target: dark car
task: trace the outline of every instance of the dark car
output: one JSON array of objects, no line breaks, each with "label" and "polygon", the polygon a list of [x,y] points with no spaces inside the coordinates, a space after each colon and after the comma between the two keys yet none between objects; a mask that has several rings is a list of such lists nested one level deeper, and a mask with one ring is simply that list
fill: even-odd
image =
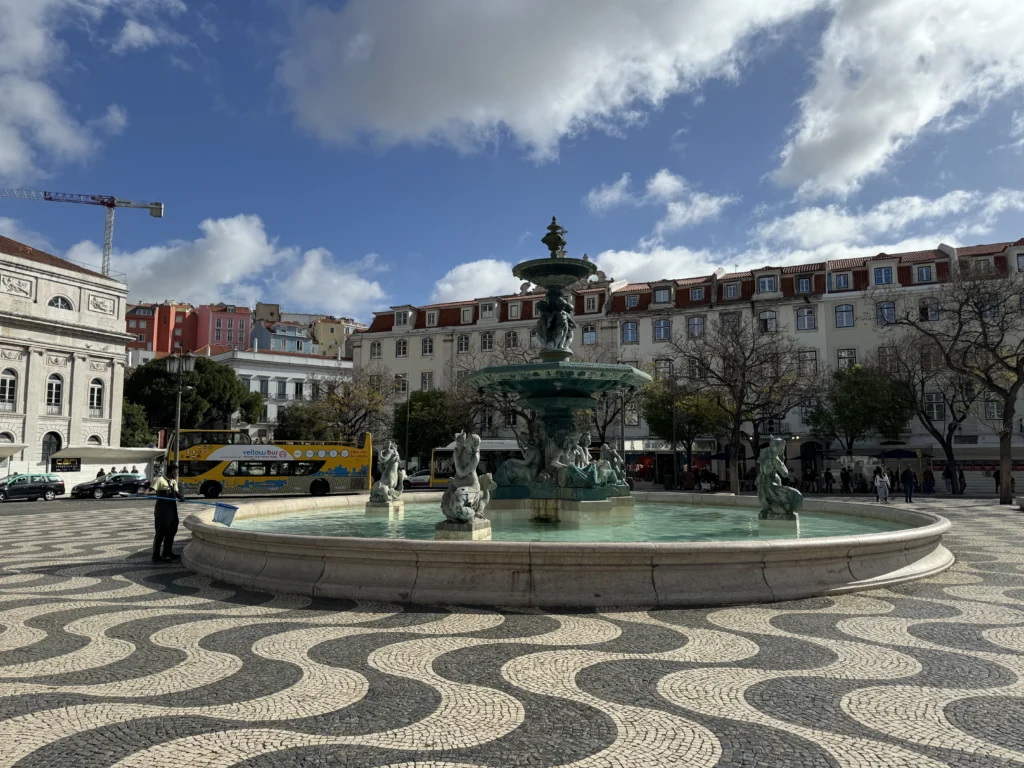
[{"label": "dark car", "polygon": [[65,488],[63,480],[58,475],[48,474],[18,474],[9,476],[0,481],[0,502],[5,502],[10,500],[25,499],[32,501],[42,498],[48,501],[53,500],[56,496],[65,494]]},{"label": "dark car", "polygon": [[145,476],[141,474],[131,473],[110,473],[100,478],[76,485],[71,489],[71,498],[80,498],[89,497],[100,499],[121,494],[135,494],[145,490],[149,484]]}]

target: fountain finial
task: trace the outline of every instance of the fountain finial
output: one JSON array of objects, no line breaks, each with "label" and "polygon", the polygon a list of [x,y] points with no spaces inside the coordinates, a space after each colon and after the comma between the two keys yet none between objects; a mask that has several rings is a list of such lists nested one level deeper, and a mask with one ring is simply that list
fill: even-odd
[{"label": "fountain finial", "polygon": [[567,230],[558,224],[555,216],[553,216],[551,224],[547,227],[548,233],[541,240],[548,248],[551,253],[551,258],[565,258],[565,249],[566,241],[563,235],[567,233]]}]

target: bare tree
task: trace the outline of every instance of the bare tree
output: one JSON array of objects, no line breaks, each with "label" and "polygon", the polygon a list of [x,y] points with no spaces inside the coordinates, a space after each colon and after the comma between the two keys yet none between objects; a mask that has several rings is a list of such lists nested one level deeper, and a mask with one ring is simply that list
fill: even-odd
[{"label": "bare tree", "polygon": [[801,346],[785,332],[773,313],[765,318],[755,318],[746,312],[724,313],[699,335],[677,335],[670,344],[678,359],[685,362],[690,382],[698,386],[728,414],[733,462],[731,482],[733,493],[739,493],[740,483],[739,457],[743,456],[742,439],[742,425],[753,418],[761,422],[774,417],[784,417],[789,410],[799,405],[806,396],[805,380],[801,375]]},{"label": "bare tree", "polygon": [[928,345],[937,352],[948,369],[975,382],[978,389],[986,392],[986,398],[996,403],[1000,466],[1000,504],[1011,504],[1012,436],[1017,401],[1024,383],[1024,281],[1019,273],[1008,274],[1004,264],[1001,269],[966,269],[966,264],[954,270],[951,281],[938,285],[931,296],[922,297],[911,307],[894,292],[880,298],[893,303],[895,310],[887,330],[911,331],[915,343]]},{"label": "bare tree", "polygon": [[380,363],[373,363],[365,367],[311,376],[307,382],[310,401],[292,406],[313,408],[317,418],[336,432],[343,441],[356,441],[368,431],[378,437],[391,434],[394,406],[397,397],[394,376],[388,367]]},{"label": "bare tree", "polygon": [[[640,410],[641,391],[621,391],[623,392],[606,393],[598,396],[593,407],[576,413],[576,426],[581,429],[593,430],[597,444],[609,443],[609,436],[622,422],[626,413]],[[580,362],[607,364],[617,364],[622,362],[619,357],[619,351],[616,345],[596,342],[592,344],[583,344],[574,353],[574,360]]]}]

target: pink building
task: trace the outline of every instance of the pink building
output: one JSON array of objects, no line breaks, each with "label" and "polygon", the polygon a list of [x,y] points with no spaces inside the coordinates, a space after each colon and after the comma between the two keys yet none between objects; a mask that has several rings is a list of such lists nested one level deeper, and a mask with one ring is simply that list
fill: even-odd
[{"label": "pink building", "polygon": [[227,304],[196,306],[195,313],[197,317],[196,348],[201,348],[207,345],[225,345],[227,349],[246,350],[250,347],[251,313],[249,308]]}]

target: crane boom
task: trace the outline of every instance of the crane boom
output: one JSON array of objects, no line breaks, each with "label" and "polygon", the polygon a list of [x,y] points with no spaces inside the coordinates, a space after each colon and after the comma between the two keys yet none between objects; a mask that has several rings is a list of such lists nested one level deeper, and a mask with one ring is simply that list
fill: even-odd
[{"label": "crane boom", "polygon": [[19,199],[94,205],[106,207],[106,212],[103,250],[102,275],[109,275],[112,244],[114,208],[148,209],[152,218],[162,218],[164,214],[164,204],[159,202],[135,201],[119,198],[113,196],[0,188],[0,196]]}]

